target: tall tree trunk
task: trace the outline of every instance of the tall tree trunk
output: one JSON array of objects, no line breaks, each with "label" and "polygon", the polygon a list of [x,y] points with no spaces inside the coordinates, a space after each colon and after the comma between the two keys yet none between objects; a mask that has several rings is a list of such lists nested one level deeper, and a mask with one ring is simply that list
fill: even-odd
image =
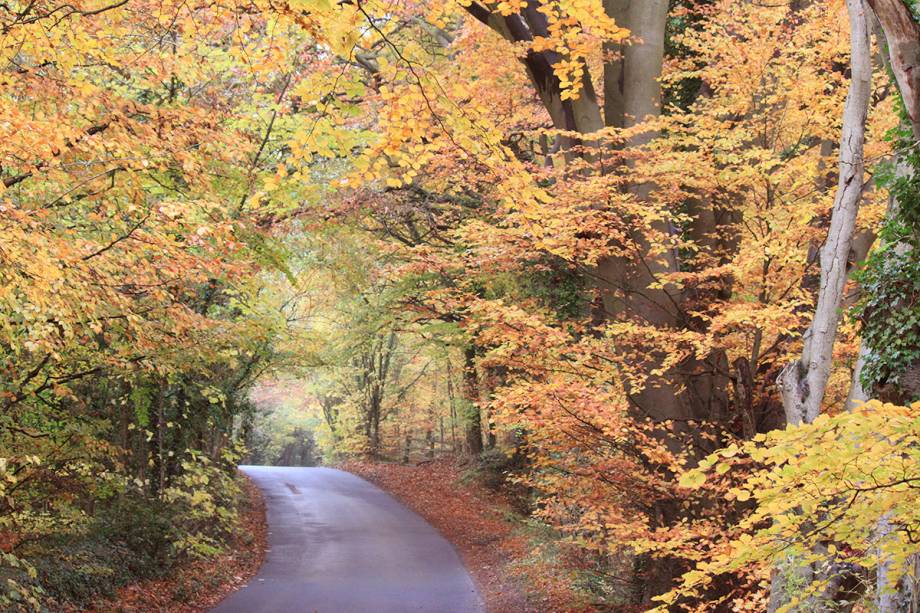
[{"label": "tall tree trunk", "polygon": [[376,397],[372,403],[369,419],[370,423],[370,455],[374,458],[380,457],[380,438],[379,434],[380,420],[380,406],[379,401]]},{"label": "tall tree trunk", "polygon": [[158,497],[162,498],[166,485],[166,464],[165,441],[166,429],[165,406],[165,402],[166,382],[157,382],[157,454],[158,484],[157,493]]},{"label": "tall tree trunk", "polygon": [[[662,71],[665,36],[669,4],[667,0],[604,0],[605,11],[620,25],[630,30],[632,38],[629,44],[606,46],[611,55],[604,66],[604,118],[587,70],[581,84],[580,96],[573,100],[562,100],[560,84],[552,66],[561,59],[553,52],[527,52],[523,60],[529,76],[555,127],[588,135],[606,126],[629,127],[660,114],[661,90],[659,79]],[[664,289],[649,289],[662,275],[677,271],[676,255],[652,256],[648,237],[636,236],[637,253],[631,258],[603,258],[594,271],[606,320],[616,318],[626,312],[644,323],[665,327],[676,326],[678,319],[677,300]],[[475,1],[465,7],[470,14],[512,42],[530,42],[536,36],[546,36],[548,26],[538,0],[529,0],[519,14],[500,16]],[[691,417],[686,395],[679,392],[683,386],[670,372],[660,377],[653,377],[643,389],[632,395],[632,401],[639,411],[656,419],[687,419]],[[654,186],[644,182],[628,188],[641,201],[649,199]],[[642,146],[657,136],[652,129],[634,136],[626,146]],[[670,232],[669,221],[661,219],[654,229],[665,236]]]},{"label": "tall tree trunk", "polygon": [[[867,0],[877,16],[887,42],[890,61],[889,67],[894,75],[908,116],[915,142],[920,141],[920,28],[907,4],[900,0]],[[920,557],[915,555],[910,563],[913,571],[901,578],[891,577],[891,564],[886,560],[881,561],[877,572],[875,605],[879,613],[916,612],[920,610]],[[860,379],[862,365],[870,350],[862,345],[854,372],[848,405],[867,400],[870,391],[863,388]],[[890,537],[891,526],[884,517],[879,523],[878,531],[880,540]],[[893,198],[889,205],[889,216],[896,214],[898,203]],[[899,163],[897,170],[899,175],[915,170]],[[890,584],[897,583],[899,578],[901,584],[896,591],[891,591]]]},{"label": "tall tree trunk", "polygon": [[[819,414],[831,369],[832,353],[839,322],[839,315],[847,273],[847,267],[863,185],[864,169],[863,148],[870,93],[872,70],[867,10],[862,0],[847,0],[850,25],[851,51],[851,81],[844,111],[841,141],[838,185],[827,239],[820,253],[821,276],[816,308],[812,323],[805,335],[802,357],[784,368],[778,380],[788,424],[812,423]],[[816,580],[823,571],[813,565],[798,568],[794,559],[792,563],[778,566],[774,571],[768,608],[771,613],[783,606],[790,599],[790,585]],[[813,602],[808,610],[823,610],[823,603]],[[796,582],[790,580],[798,574]]]},{"label": "tall tree trunk", "polygon": [[444,452],[445,444],[445,438],[444,417],[439,415],[439,449],[442,454]]},{"label": "tall tree trunk", "polygon": [[913,17],[908,3],[903,0],[867,0],[876,15],[885,34],[890,57],[890,66],[898,85],[912,129],[915,140],[920,140],[920,26]]},{"label": "tall tree trunk", "polygon": [[832,353],[838,327],[844,287],[847,277],[847,267],[855,229],[855,224],[863,189],[864,171],[863,147],[872,73],[868,23],[865,8],[861,0],[847,0],[851,29],[851,81],[844,112],[841,143],[838,185],[827,238],[820,252],[821,275],[816,307],[812,322],[805,335],[802,357],[784,367],[778,379],[787,421],[791,424],[810,423],[819,415],[831,369]]},{"label": "tall tree trunk", "polygon": [[[662,71],[668,4],[667,0],[647,0],[640,2],[625,0],[606,0],[605,7],[609,16],[631,31],[633,43],[616,47],[620,57],[611,58],[605,63],[604,84],[606,126],[628,128],[660,115],[661,91],[659,80]],[[648,286],[662,275],[678,270],[673,255],[656,258],[649,255],[650,247],[646,237],[634,237],[639,243],[639,252],[634,263],[620,258],[606,258],[597,263],[597,276],[608,317],[627,310],[649,323],[661,325],[674,325],[676,321],[673,298],[662,289],[650,290]],[[641,201],[649,199],[654,186],[647,183],[631,185],[629,189]],[[631,138],[626,146],[640,146],[646,144],[658,135],[650,129]],[[665,234],[669,232],[666,221],[660,221],[654,229]]]},{"label": "tall tree trunk", "polygon": [[463,398],[465,402],[465,411],[463,416],[466,450],[469,455],[476,456],[481,454],[483,450],[482,431],[480,411],[478,404],[479,392],[478,377],[475,362],[475,347],[471,344],[464,349]]},{"label": "tall tree trunk", "polygon": [[451,362],[449,357],[446,362],[447,380],[447,391],[450,415],[451,448],[454,453],[458,452],[458,446],[456,429],[458,418],[457,414],[453,382],[453,376]]},{"label": "tall tree trunk", "polygon": [[412,440],[412,434],[411,430],[407,427],[404,439],[404,445],[402,459],[402,464],[408,464],[410,459],[411,446]]},{"label": "tall tree trunk", "polygon": [[[608,126],[627,128],[660,115],[661,95],[660,78],[663,64],[665,35],[669,3],[665,0],[606,0],[604,6],[608,15],[631,32],[632,43],[609,48],[619,56],[608,58],[604,72],[605,119]],[[596,271],[597,281],[607,317],[617,317],[624,314],[659,327],[674,327],[678,324],[677,299],[664,288],[653,289],[649,288],[664,275],[678,271],[676,257],[671,253],[652,257],[650,241],[644,236],[634,236],[638,251],[632,259],[610,257],[599,260]],[[652,377],[644,388],[630,397],[639,412],[656,420],[673,419],[687,419],[692,416],[672,372],[659,377]],[[641,202],[651,199],[654,185],[647,183],[629,185],[629,191]],[[649,130],[632,137],[625,146],[634,147],[646,144],[658,135],[655,131]],[[659,219],[652,229],[663,235],[670,234],[669,221]]]},{"label": "tall tree trunk", "polygon": [[[580,95],[575,101],[563,101],[552,68],[557,59],[551,54],[529,51],[523,60],[535,88],[556,128],[590,134],[604,126],[628,128],[659,116],[661,111],[661,78],[669,4],[667,0],[604,0],[605,11],[621,26],[629,29],[632,37],[628,44],[607,44],[604,70],[604,111],[603,118],[586,68]],[[629,319],[661,329],[677,328],[687,324],[680,311],[680,292],[656,286],[664,276],[679,271],[676,253],[655,254],[649,237],[642,234],[630,237],[636,250],[628,257],[602,258],[592,272],[600,297],[594,318],[600,325],[605,321]],[[629,391],[631,407],[637,416],[674,424],[674,430],[689,430],[692,419],[709,419],[722,412],[713,406],[727,404],[727,377],[720,375],[696,378],[672,370],[659,375],[649,376],[644,387]],[[474,1],[466,8],[471,14],[512,41],[525,42],[544,35],[539,17],[539,0],[529,0],[520,15],[499,17]],[[679,569],[657,565],[644,591],[659,593],[670,587],[671,578]],[[651,203],[655,186],[650,183],[633,183],[626,188],[638,203]],[[681,512],[675,505],[653,511],[656,523],[670,524]],[[649,129],[631,137],[624,147],[641,147],[658,136],[655,130]],[[673,232],[669,219],[658,219],[652,228],[657,235],[667,236]],[[718,372],[717,368],[688,361],[679,370],[694,373],[698,371]],[[648,356],[648,372],[656,371],[667,356],[654,353]],[[667,436],[667,444],[676,452],[683,446],[682,436]],[[601,165],[600,173],[624,170]],[[580,156],[596,162],[594,154]],[[724,356],[713,356],[713,360],[725,361]],[[562,143],[563,148],[579,143]]]}]

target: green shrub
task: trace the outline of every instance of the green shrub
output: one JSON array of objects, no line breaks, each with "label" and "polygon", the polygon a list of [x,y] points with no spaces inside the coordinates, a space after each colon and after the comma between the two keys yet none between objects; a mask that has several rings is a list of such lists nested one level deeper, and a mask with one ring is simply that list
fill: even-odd
[{"label": "green shrub", "polygon": [[173,544],[179,553],[196,557],[210,557],[221,553],[223,544],[232,534],[237,523],[241,490],[233,468],[240,455],[238,450],[227,450],[219,462],[215,463],[205,455],[192,451],[182,463],[182,473],[164,493],[164,497],[175,515],[176,537]]},{"label": "green shrub", "polygon": [[129,583],[166,576],[182,557],[209,557],[220,553],[235,530],[242,493],[235,471],[236,452],[231,452],[216,463],[199,453],[191,453],[181,464],[182,470],[164,491],[162,500],[151,498],[139,491],[128,491],[99,502],[92,517],[70,531],[34,541],[20,554],[34,565],[34,578],[21,569],[9,577],[0,575],[0,580],[10,578],[38,588],[37,592],[59,604],[68,603],[80,606],[114,596],[117,589]]},{"label": "green shrub", "polygon": [[58,601],[84,605],[103,597],[111,597],[117,588],[134,581],[162,576],[170,569],[175,559],[173,518],[166,504],[131,493],[109,500],[83,530],[46,539],[38,546],[33,546],[28,552],[37,572],[37,581],[49,596]]}]

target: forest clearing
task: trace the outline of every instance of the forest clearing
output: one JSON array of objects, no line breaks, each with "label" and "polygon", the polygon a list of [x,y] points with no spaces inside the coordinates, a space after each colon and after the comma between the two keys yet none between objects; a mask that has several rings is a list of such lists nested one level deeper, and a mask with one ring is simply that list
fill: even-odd
[{"label": "forest clearing", "polygon": [[721,611],[920,613],[920,6],[909,0],[5,0],[0,12],[0,612],[457,612]]}]

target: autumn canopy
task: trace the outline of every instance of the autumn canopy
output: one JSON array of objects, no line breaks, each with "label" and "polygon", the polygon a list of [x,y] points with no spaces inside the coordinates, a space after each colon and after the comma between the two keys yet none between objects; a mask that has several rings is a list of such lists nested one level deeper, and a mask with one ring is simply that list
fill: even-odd
[{"label": "autumn canopy", "polygon": [[[412,463],[447,455],[462,457],[525,517],[581,558],[569,610],[916,611],[920,582],[920,14],[913,0],[503,0],[226,0],[14,0],[0,4],[0,606],[35,611],[86,605],[124,584],[224,550],[238,526],[236,464],[332,462],[355,456]],[[110,569],[114,551],[133,551],[137,559]]]}]

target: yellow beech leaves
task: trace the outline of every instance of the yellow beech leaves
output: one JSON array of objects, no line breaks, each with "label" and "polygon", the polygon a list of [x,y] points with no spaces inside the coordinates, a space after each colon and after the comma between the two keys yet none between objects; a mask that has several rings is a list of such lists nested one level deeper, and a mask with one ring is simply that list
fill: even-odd
[{"label": "yellow beech leaves", "polygon": [[[920,480],[918,449],[920,438],[919,404],[899,406],[873,400],[850,412],[834,416],[822,415],[814,423],[758,435],[756,439],[711,455],[681,477],[681,486],[699,488],[706,482],[706,473],[723,474],[732,470],[743,470],[735,486],[725,494],[742,503],[752,500],[756,503],[740,523],[745,532],[719,547],[721,551],[684,576],[682,586],[659,599],[665,603],[675,602],[677,598],[698,595],[711,577],[750,566],[770,564],[778,555],[790,555],[799,563],[811,559],[818,564],[848,563],[874,569],[881,559],[891,566],[891,577],[904,572],[915,547],[908,540],[879,532],[879,518],[884,517],[892,527],[907,529],[916,523],[917,486]],[[828,576],[802,587],[785,610],[794,610],[796,603],[827,588]],[[815,553],[817,545],[823,545],[830,559]],[[895,590],[895,585],[880,587]]]}]

